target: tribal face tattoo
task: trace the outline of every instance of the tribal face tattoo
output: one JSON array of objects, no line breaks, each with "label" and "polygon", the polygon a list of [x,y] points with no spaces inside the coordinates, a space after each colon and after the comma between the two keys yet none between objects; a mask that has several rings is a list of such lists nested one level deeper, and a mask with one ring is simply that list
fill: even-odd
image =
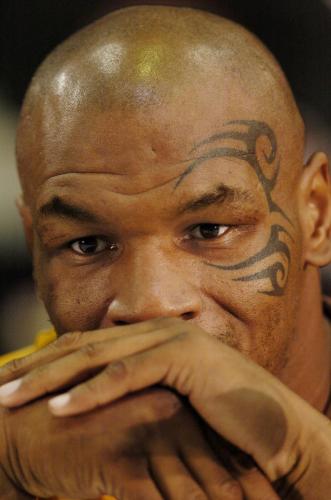
[{"label": "tribal face tattoo", "polygon": [[[175,190],[179,187],[186,177],[210,159],[219,158],[234,158],[244,161],[254,170],[263,189],[267,202],[270,215],[279,214],[284,223],[291,227],[292,223],[287,215],[273,199],[272,194],[277,181],[281,163],[278,153],[277,140],[274,132],[266,123],[252,120],[238,120],[225,123],[225,130],[199,143],[192,149],[191,153],[195,153],[199,149],[204,146],[216,143],[222,144],[195,159],[181,175],[176,183]],[[206,264],[222,271],[240,271],[246,273],[232,279],[236,281],[269,280],[268,286],[261,293],[272,296],[278,296],[283,295],[287,284],[291,259],[290,249],[286,241],[293,238],[290,233],[282,224],[272,222],[269,238],[264,248],[241,262],[227,266],[219,264]],[[262,262],[262,270],[249,272],[249,270]],[[233,146],[233,141],[236,141],[236,146]]]}]

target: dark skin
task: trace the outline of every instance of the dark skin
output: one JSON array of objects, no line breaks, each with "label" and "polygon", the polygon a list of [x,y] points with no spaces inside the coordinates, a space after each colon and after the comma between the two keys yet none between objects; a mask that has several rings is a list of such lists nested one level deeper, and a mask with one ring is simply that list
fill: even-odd
[{"label": "dark skin", "polygon": [[[21,379],[2,389],[1,404],[18,409],[1,413],[6,439],[0,461],[11,486],[39,496],[67,495],[85,498],[111,492],[121,498],[189,498],[193,492],[203,498],[277,498],[277,489],[283,497],[325,499],[330,489],[331,436],[328,418],[323,416],[330,390],[329,334],[322,316],[318,267],[330,262],[330,194],[326,156],[319,152],[303,165],[304,135],[302,121],[281,70],[260,43],[235,24],[195,11],[152,7],[122,10],[72,39],[45,62],[33,82],[23,107],[18,135],[18,162],[25,196],[20,208],[33,255],[37,287],[60,339],[39,352],[2,370],[1,383]],[[55,458],[70,448],[77,457],[82,436],[95,432],[95,418],[102,422],[103,436],[115,421],[121,441],[91,438],[93,465],[88,459],[67,465],[64,479]],[[192,430],[183,440],[185,451],[195,435],[197,462],[188,466],[176,451],[179,424]],[[17,430],[20,421],[33,430],[43,420],[44,450],[40,458],[36,442]],[[128,429],[142,425],[147,431],[127,443]],[[239,450],[254,465],[250,472],[238,466]],[[160,413],[153,411],[159,397],[171,402]],[[62,440],[52,441],[52,425],[60,425]],[[130,462],[117,469],[118,448]],[[96,479],[83,487],[78,479],[82,473]],[[28,465],[21,450],[28,448],[33,459]],[[70,391],[48,403],[48,394]],[[132,470],[141,470],[143,480],[135,481]],[[149,392],[157,384],[172,389]],[[105,455],[110,472],[105,483]],[[19,466],[13,467],[11,457],[18,457]],[[39,464],[48,463],[47,474]],[[178,476],[184,488],[178,491]]]}]

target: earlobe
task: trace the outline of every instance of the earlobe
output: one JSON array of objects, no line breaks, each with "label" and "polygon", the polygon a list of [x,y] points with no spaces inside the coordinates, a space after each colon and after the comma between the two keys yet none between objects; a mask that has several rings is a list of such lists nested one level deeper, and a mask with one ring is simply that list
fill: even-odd
[{"label": "earlobe", "polygon": [[323,267],[331,262],[331,191],[327,156],[323,153],[315,153],[309,160],[302,174],[299,191],[299,215],[303,232],[304,264],[310,264],[316,267]]},{"label": "earlobe", "polygon": [[32,252],[33,242],[33,227],[31,210],[30,209],[25,203],[22,196],[21,196],[16,199],[16,205],[17,207],[23,224],[26,241],[30,252]]}]

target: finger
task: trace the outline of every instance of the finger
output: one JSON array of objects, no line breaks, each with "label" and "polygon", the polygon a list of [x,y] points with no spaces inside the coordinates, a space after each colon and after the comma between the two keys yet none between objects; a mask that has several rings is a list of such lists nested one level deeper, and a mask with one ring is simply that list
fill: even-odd
[{"label": "finger", "polygon": [[185,430],[180,440],[183,441],[181,448],[181,456],[185,464],[202,488],[211,499],[234,500],[242,500],[246,498],[240,484],[230,473],[226,468],[221,465],[200,433],[190,433],[190,436],[185,436]]},{"label": "finger", "polygon": [[124,495],[116,495],[115,499],[116,498],[123,498],[139,500],[165,500],[161,493],[154,481],[151,477],[147,477],[144,479],[135,479],[133,475],[127,477],[126,483],[122,489],[125,493]]},{"label": "finger", "polygon": [[225,468],[214,462],[210,457],[199,455],[193,453],[190,455],[186,455],[183,460],[188,469],[206,493],[208,497],[212,499],[233,500],[240,500],[247,499],[239,482],[233,477],[229,473]]},{"label": "finger", "polygon": [[280,500],[271,483],[259,468],[253,458],[229,443],[226,443],[222,448],[222,460],[228,469],[232,471],[232,475],[237,479],[241,486],[246,500]]},{"label": "finger", "polygon": [[208,498],[203,490],[192,476],[190,472],[179,458],[175,450],[169,448],[166,443],[159,443],[158,447],[154,442],[153,452],[150,456],[149,463],[149,467],[150,473],[159,490],[161,491],[163,498],[174,500],[185,500],[190,498],[198,500],[207,500]]},{"label": "finger", "polygon": [[158,456],[150,460],[150,468],[153,479],[161,492],[163,498],[174,500],[185,500],[191,498],[197,500],[207,500],[209,497],[205,494],[203,490],[191,475],[189,471],[181,461],[175,457],[162,457]]},{"label": "finger", "polygon": [[254,467],[254,468],[244,471],[242,471],[238,477],[238,480],[245,494],[245,499],[250,500],[280,500],[280,498],[273,488],[270,482],[258,468]]},{"label": "finger", "polygon": [[160,318],[131,325],[120,326],[85,332],[73,332],[62,335],[57,339],[38,351],[22,358],[10,362],[0,369],[0,386],[20,377],[38,366],[45,364],[62,357],[65,355],[75,351],[88,344],[124,337],[129,335],[152,331],[173,324],[179,320],[175,318]]},{"label": "finger", "polygon": [[73,389],[66,393],[49,400],[49,408],[54,415],[61,416],[77,415],[107,404],[128,394],[162,382],[166,379],[167,373],[169,369],[169,348],[172,352],[173,346],[168,342],[149,351],[136,354],[132,356],[114,362],[110,364],[99,374],[93,378],[77,386]]},{"label": "finger", "polygon": [[[128,495],[124,497],[119,496],[115,498],[125,498],[139,500],[164,500],[164,497],[163,497],[151,478],[144,480],[137,483],[138,484],[133,483],[128,479],[131,483],[129,489]],[[113,500],[113,496],[112,499]]]},{"label": "finger", "polygon": [[136,461],[129,459],[123,462],[119,461],[118,463],[118,467],[115,472],[110,473],[110,476],[116,476],[111,489],[112,493],[111,499],[115,498],[119,499],[152,500],[165,500],[151,476],[148,466],[147,461]]},{"label": "finger", "polygon": [[125,356],[141,352],[163,343],[178,334],[176,329],[165,328],[154,331],[152,336],[149,332],[129,334],[101,342],[96,342],[85,345],[78,350],[34,369],[22,378],[10,383],[10,388],[15,389],[6,393],[6,386],[2,387],[3,395],[0,388],[0,403],[7,407],[16,407],[62,388],[75,385],[93,375],[104,366]]},{"label": "finger", "polygon": [[[225,377],[218,377],[216,387],[206,378],[206,374],[197,369],[195,354],[192,350],[182,348],[187,343],[187,336],[179,334],[163,344],[144,352],[138,353],[111,363],[98,375],[68,392],[50,400],[49,407],[52,414],[56,416],[68,416],[80,414],[110,403],[131,393],[159,384],[173,388],[180,394],[187,397],[191,404],[204,420],[226,439],[246,453],[254,456],[258,464],[262,467],[265,463],[267,451],[269,457],[275,448],[274,433],[268,433],[263,436],[263,443],[259,439],[260,433],[254,422],[261,422],[261,415],[271,416],[273,422],[277,422],[277,429],[283,426],[283,414],[279,404],[275,402],[276,412],[270,403],[273,399],[263,395],[262,404],[260,404],[260,393],[248,390],[249,398],[244,399],[244,404],[235,405],[239,396],[235,393],[234,404],[230,398],[230,404],[221,404],[225,384],[224,379],[229,378],[229,373],[225,373]],[[255,416],[247,419],[241,409],[246,408],[249,403],[250,415]],[[223,406],[224,412],[220,420],[219,413]],[[252,407],[252,402],[257,401],[258,405]],[[251,392],[255,395],[252,401]],[[253,413],[257,412],[258,419]]]}]

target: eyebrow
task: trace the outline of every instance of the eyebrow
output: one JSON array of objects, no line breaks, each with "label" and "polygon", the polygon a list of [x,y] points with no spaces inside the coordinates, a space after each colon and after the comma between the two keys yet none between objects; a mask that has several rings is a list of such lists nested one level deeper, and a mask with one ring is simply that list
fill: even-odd
[{"label": "eyebrow", "polygon": [[[177,211],[178,215],[188,212],[194,212],[216,204],[220,205],[227,202],[245,202],[252,200],[252,195],[249,191],[239,188],[231,187],[221,183],[214,189],[204,194],[181,205]],[[66,202],[58,196],[55,196],[48,202],[39,208],[39,214],[43,217],[49,216],[62,217],[82,222],[94,223],[98,222],[98,218],[91,212],[76,205]]]},{"label": "eyebrow", "polygon": [[66,202],[58,196],[55,196],[48,202],[42,206],[39,210],[39,214],[44,217],[45,216],[53,216],[71,219],[82,222],[95,223],[98,221],[97,217],[92,213],[87,210],[75,205]]},{"label": "eyebrow", "polygon": [[248,191],[240,188],[236,188],[228,186],[222,183],[215,188],[211,191],[204,194],[198,198],[190,200],[181,206],[178,211],[179,214],[183,214],[185,212],[193,212],[198,210],[203,209],[215,204],[219,204],[220,205],[227,202],[235,202],[239,201],[243,202],[252,201],[252,194]]}]

